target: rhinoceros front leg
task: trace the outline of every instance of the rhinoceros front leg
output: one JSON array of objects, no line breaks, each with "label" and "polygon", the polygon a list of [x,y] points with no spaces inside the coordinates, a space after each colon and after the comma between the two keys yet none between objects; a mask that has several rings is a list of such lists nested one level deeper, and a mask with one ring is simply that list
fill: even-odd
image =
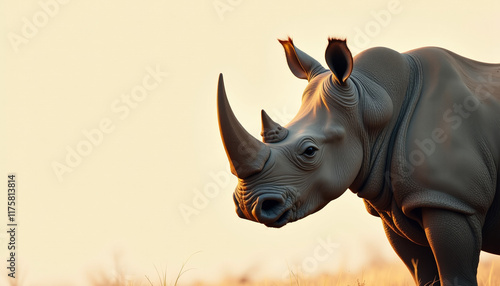
[{"label": "rhinoceros front leg", "polygon": [[441,285],[446,286],[450,285],[459,286],[477,285],[477,270],[481,246],[481,226],[479,221],[473,216],[468,216],[450,211],[439,209],[422,209],[422,220],[426,235],[435,257],[438,267]]},{"label": "rhinoceros front leg", "polygon": [[433,283],[439,280],[439,275],[437,266],[432,251],[430,247],[421,246],[397,234],[388,226],[384,223],[384,228],[387,237],[391,245],[395,251],[408,268],[415,281],[416,285],[420,286],[429,285],[437,286],[439,283]]}]

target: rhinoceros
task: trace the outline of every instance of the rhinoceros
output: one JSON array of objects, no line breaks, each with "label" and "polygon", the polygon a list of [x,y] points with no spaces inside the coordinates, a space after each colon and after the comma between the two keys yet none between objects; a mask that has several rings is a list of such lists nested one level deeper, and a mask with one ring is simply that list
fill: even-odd
[{"label": "rhinoceros", "polygon": [[289,68],[295,76],[308,81],[298,113],[285,127],[276,123],[262,110],[262,142],[249,134],[237,120],[228,102],[222,74],[219,78],[217,95],[218,119],[222,141],[230,164],[231,172],[239,179],[233,196],[237,214],[242,218],[278,228],[316,212],[349,189],[363,200],[368,213],[381,218],[387,238],[395,251],[410,271],[417,285],[477,285],[477,268],[481,250],[500,255],[500,184],[498,180],[500,161],[500,64],[489,64],[467,59],[443,48],[427,47],[401,53],[382,47],[368,49],[353,57],[344,39],[329,38],[325,56],[328,69],[299,49],[288,39],[280,41],[284,48]]}]

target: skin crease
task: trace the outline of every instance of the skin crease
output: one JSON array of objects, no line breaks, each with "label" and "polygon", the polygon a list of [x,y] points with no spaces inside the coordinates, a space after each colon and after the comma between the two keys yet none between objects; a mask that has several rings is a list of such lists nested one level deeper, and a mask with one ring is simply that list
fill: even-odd
[{"label": "skin crease", "polygon": [[[500,138],[498,128],[500,105],[500,65],[486,64],[467,59],[441,48],[422,48],[402,54],[386,48],[369,49],[352,58],[344,40],[330,39],[325,56],[330,71],[295,47],[291,39],[282,42],[289,67],[294,75],[309,82],[303,94],[301,107],[295,118],[283,129],[266,117],[262,124],[275,129],[263,133],[265,143],[257,143],[252,154],[258,154],[262,164],[249,164],[242,174],[251,174],[240,178],[233,197],[239,217],[262,223],[269,227],[280,227],[317,211],[349,189],[364,201],[368,212],[380,218],[389,241],[414,278],[416,285],[477,285],[476,274],[481,250],[500,255],[500,196],[499,192]],[[243,144],[248,141],[236,142],[229,134],[242,134],[243,140],[251,140],[242,129],[237,130],[221,128],[222,141]],[[225,145],[230,164],[252,162],[239,153]],[[227,102],[224,91],[218,91],[218,102]],[[287,135],[280,137],[266,137],[278,133]],[[236,121],[229,126],[240,128]],[[230,108],[227,104],[218,106],[224,109]]]},{"label": "skin crease", "polygon": [[[267,144],[271,149],[271,154],[262,172],[245,179],[240,179],[236,191],[240,198],[244,197],[243,194],[255,190],[257,186],[261,189],[278,189],[282,186],[295,186],[283,196],[294,198],[292,213],[288,222],[295,221],[321,209],[330,201],[337,198],[344,193],[355,178],[362,161],[362,149],[359,137],[352,133],[346,133],[345,129],[355,130],[360,128],[352,124],[360,121],[350,118],[357,116],[356,110],[352,110],[351,115],[335,111],[335,107],[327,103],[324,85],[333,79],[331,73],[325,72],[314,79],[304,93],[302,106],[297,115],[286,127],[290,133],[284,141]],[[258,191],[254,191],[254,195],[245,200],[238,200],[241,207],[252,205]],[[314,155],[309,157],[303,154],[308,147],[312,147],[317,150]],[[315,124],[320,114],[324,117],[319,119],[327,123],[326,127]],[[276,177],[281,179],[276,183]],[[247,209],[247,214],[251,213]]]}]

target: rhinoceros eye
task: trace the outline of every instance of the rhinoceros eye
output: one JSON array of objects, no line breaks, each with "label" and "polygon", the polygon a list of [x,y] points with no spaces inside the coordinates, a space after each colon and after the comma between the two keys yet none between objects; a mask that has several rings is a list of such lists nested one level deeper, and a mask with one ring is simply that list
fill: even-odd
[{"label": "rhinoceros eye", "polygon": [[312,146],[309,147],[304,150],[303,155],[307,156],[308,157],[313,157],[318,149]]}]

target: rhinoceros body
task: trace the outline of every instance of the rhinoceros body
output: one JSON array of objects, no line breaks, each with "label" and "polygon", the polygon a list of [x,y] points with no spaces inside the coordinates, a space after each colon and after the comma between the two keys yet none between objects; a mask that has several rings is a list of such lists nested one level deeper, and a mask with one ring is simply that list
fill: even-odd
[{"label": "rhinoceros body", "polygon": [[271,120],[263,110],[263,143],[250,136],[237,121],[229,106],[221,76],[219,80],[218,111],[221,134],[232,171],[240,180],[233,196],[239,217],[259,222],[271,227],[280,227],[317,211],[349,189],[364,200],[368,212],[381,218],[388,239],[413,276],[417,285],[424,285],[436,281],[442,285],[477,285],[476,274],[481,250],[500,255],[500,195],[498,178],[500,161],[500,65],[480,63],[439,48],[422,48],[402,54],[386,48],[375,48],[364,51],[353,59],[345,41],[330,39],[325,55],[329,70],[294,46],[292,40],[281,41],[284,47],[288,64],[293,74],[309,82],[303,94],[301,107],[295,118],[284,127]]}]

